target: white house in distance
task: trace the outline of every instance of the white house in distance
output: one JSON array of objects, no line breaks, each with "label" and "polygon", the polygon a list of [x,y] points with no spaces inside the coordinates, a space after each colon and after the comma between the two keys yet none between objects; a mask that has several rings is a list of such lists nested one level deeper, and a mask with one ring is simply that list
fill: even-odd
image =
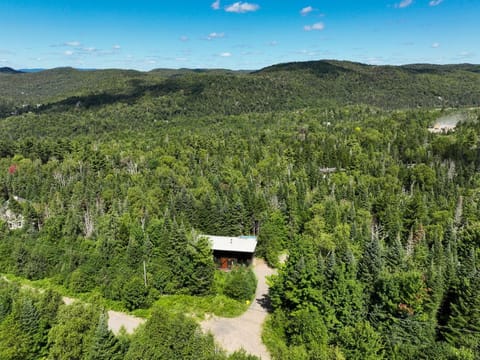
[{"label": "white house in distance", "polygon": [[229,269],[236,265],[250,265],[252,262],[257,243],[257,236],[241,236],[235,237],[225,236],[201,235],[200,236],[205,237],[209,240],[212,248],[215,262],[221,269]]}]

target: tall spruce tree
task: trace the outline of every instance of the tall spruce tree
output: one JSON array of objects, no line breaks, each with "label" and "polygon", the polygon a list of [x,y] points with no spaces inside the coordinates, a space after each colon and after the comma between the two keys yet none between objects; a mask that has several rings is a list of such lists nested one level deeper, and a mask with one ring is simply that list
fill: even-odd
[{"label": "tall spruce tree", "polygon": [[122,349],[118,340],[112,332],[112,331],[108,329],[108,314],[104,311],[99,315],[98,324],[92,339],[92,345],[89,352],[88,351],[87,360],[119,360],[123,359],[125,354],[123,354]]}]

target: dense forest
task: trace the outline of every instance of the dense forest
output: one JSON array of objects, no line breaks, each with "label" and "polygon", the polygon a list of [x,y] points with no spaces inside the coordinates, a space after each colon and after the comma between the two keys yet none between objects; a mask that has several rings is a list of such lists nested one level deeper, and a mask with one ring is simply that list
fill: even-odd
[{"label": "dense forest", "polygon": [[[0,74],[0,133],[0,273],[22,279],[39,280],[75,295],[91,294],[88,303],[61,304],[61,294],[50,289],[43,292],[0,281],[0,359],[224,359],[228,356],[216,346],[212,337],[201,333],[194,319],[154,305],[160,298],[175,295],[229,299],[240,304],[252,297],[252,291],[237,291],[252,286],[251,272],[243,269],[225,275],[216,271],[208,242],[197,234],[237,235],[259,233],[258,254],[280,270],[271,280],[271,313],[262,336],[274,359],[480,359],[480,109],[480,74],[478,65],[377,67],[345,62],[325,61],[279,65],[253,73],[219,71],[82,71],[59,69],[32,74]],[[113,335],[106,326],[105,300],[126,310],[151,309],[148,322],[133,335]],[[461,118],[454,131],[435,133],[429,131],[437,119]],[[255,359],[243,352],[230,355],[229,359]],[[286,264],[278,264],[279,254],[288,253]]]}]

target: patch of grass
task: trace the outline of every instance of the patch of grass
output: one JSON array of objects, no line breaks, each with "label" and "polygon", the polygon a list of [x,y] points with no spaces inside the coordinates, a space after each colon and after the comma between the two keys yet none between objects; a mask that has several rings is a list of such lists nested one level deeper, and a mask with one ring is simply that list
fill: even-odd
[{"label": "patch of grass", "polygon": [[[133,311],[129,312],[133,315],[137,317],[148,319],[151,315],[153,308],[154,307],[149,307],[151,308],[143,309],[137,309]],[[119,311],[118,309],[117,311]]]},{"label": "patch of grass", "polygon": [[212,314],[223,317],[236,317],[242,314],[248,309],[249,305],[247,302],[241,302],[222,295],[200,297],[185,295],[164,295],[154,303],[153,307],[162,307],[173,313],[183,313],[191,316],[197,319],[204,319],[205,314]]}]

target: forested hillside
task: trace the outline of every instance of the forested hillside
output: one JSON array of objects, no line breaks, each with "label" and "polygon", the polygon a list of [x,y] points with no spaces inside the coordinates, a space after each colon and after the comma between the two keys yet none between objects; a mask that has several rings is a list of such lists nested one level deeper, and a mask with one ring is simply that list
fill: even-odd
[{"label": "forested hillside", "polygon": [[[472,108],[480,101],[480,76],[477,65],[379,67],[331,61],[275,66],[256,73],[198,72],[77,72],[67,69],[54,71],[54,76],[72,76],[83,83],[58,82],[60,91],[38,74],[0,74],[0,82],[18,91],[34,81],[16,82],[17,77],[29,76],[50,87],[45,94],[33,90],[23,111],[16,96],[2,94],[6,111],[0,122],[0,271],[33,280],[43,279],[74,294],[94,294],[129,309],[147,308],[166,295],[225,296],[243,304],[252,294],[237,295],[235,289],[252,283],[250,273],[216,274],[209,245],[196,234],[238,235],[259,232],[258,254],[280,270],[272,281],[271,300],[273,310],[263,335],[274,359],[476,359],[480,357],[480,146],[480,110]],[[73,358],[86,358],[103,346],[128,359],[187,358],[225,358],[209,336],[200,335],[194,320],[156,309],[144,328],[134,336],[115,337],[106,331],[100,305],[68,307],[2,281],[0,285],[0,335],[0,359],[61,358],[63,333],[85,333],[85,343],[69,345],[82,351]],[[453,132],[435,134],[428,131],[438,118],[452,113],[463,119]],[[277,264],[279,254],[289,253],[286,265]],[[22,347],[12,351],[12,339],[22,339]],[[23,221],[19,228],[11,227],[12,218]],[[80,322],[68,329],[69,320],[77,316]],[[16,115],[6,116],[11,106],[16,109]],[[249,358],[244,354],[235,354],[233,359]],[[166,334],[151,340],[152,333]]]},{"label": "forested hillside", "polygon": [[33,111],[38,112],[50,107],[62,112],[76,106],[92,107],[121,102],[130,104],[140,101],[151,101],[152,110],[162,108],[162,117],[169,115],[231,115],[249,112],[263,112],[292,110],[315,106],[340,106],[356,104],[371,105],[388,109],[413,108],[444,108],[462,106],[478,106],[480,102],[480,67],[476,65],[433,65],[423,64],[399,66],[374,66],[350,62],[329,60],[312,62],[280,64],[251,73],[222,70],[174,70],[158,69],[147,73],[135,71],[117,70],[96,70],[86,71],[64,68],[21,74],[0,73],[0,115]]}]

